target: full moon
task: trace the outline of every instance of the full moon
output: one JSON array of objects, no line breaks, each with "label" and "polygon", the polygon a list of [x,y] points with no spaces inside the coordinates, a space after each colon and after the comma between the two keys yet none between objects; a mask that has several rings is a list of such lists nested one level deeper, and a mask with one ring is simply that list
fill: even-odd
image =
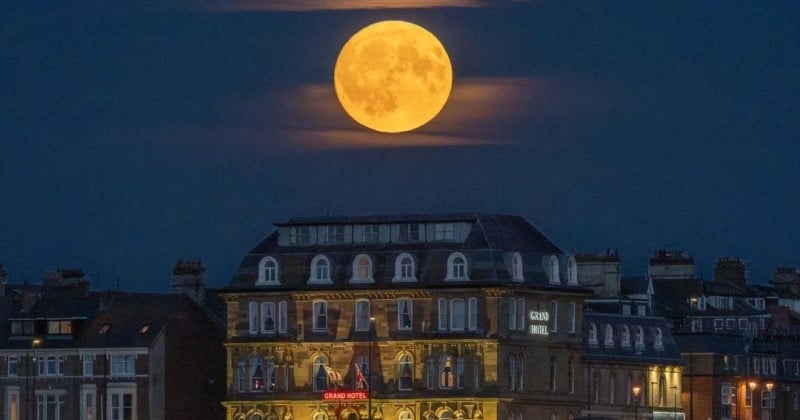
[{"label": "full moon", "polygon": [[344,45],[336,61],[334,72],[334,84],[337,97],[347,114],[360,124],[376,131],[388,133],[397,133],[413,130],[429,122],[442,110],[448,99],[452,84],[452,67],[445,48],[433,34],[418,25],[403,21],[382,21],[365,27],[352,36]]}]

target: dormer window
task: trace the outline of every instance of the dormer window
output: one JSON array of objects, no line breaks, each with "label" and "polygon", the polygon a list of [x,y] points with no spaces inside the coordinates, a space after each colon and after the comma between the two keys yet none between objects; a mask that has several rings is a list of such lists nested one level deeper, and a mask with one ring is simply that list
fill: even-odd
[{"label": "dormer window", "polygon": [[403,253],[398,256],[395,261],[395,273],[392,282],[416,281],[415,266],[413,257],[407,253]]},{"label": "dormer window", "polygon": [[434,225],[434,241],[454,241],[454,223],[438,223]]},{"label": "dormer window", "polygon": [[110,325],[109,324],[105,324],[101,326],[97,333],[100,335],[105,335],[108,331],[110,327]]},{"label": "dormer window", "polygon": [[278,284],[278,264],[276,259],[272,257],[269,256],[262,258],[259,264],[257,285],[260,284]]},{"label": "dormer window", "polygon": [[643,349],[644,347],[644,335],[643,330],[641,326],[637,326],[636,328],[635,326],[635,347],[638,349]]},{"label": "dormer window", "polygon": [[607,347],[613,347],[614,345],[614,341],[613,326],[610,324],[606,324],[604,345]]},{"label": "dormer window", "polygon": [[468,270],[466,257],[462,254],[458,252],[454,252],[456,253],[452,253],[448,259],[447,266],[447,278],[444,280],[468,280]]},{"label": "dormer window", "polygon": [[373,271],[371,258],[365,254],[360,254],[353,260],[353,275],[351,279],[351,283],[370,283],[374,282],[372,273]]},{"label": "dormer window", "polygon": [[549,257],[548,264],[548,271],[547,271],[550,284],[560,284],[558,259],[554,255]]},{"label": "dormer window", "polygon": [[339,243],[345,243],[345,225],[329,225],[324,227],[323,234],[323,239],[322,243],[334,244]]},{"label": "dormer window", "polygon": [[324,283],[331,284],[331,266],[330,262],[328,258],[322,255],[317,255],[312,259],[311,266],[311,275],[309,279],[309,283]]},{"label": "dormer window", "polygon": [[310,243],[310,228],[307,226],[294,226],[289,229],[289,245],[304,245]]},{"label": "dormer window", "polygon": [[628,326],[624,324],[621,328],[621,346],[625,348],[629,348],[631,344],[630,339],[630,331]]},{"label": "dormer window", "polygon": [[567,261],[567,277],[569,285],[578,285],[577,272],[577,265],[574,257],[570,256]]},{"label": "dormer window", "polygon": [[663,334],[661,329],[659,328],[655,328],[653,333],[654,343],[654,349],[659,350],[663,349]]},{"label": "dormer window", "polygon": [[522,258],[520,253],[517,252],[513,254],[511,261],[511,269],[512,279],[519,282],[524,281],[523,272],[523,263]]}]

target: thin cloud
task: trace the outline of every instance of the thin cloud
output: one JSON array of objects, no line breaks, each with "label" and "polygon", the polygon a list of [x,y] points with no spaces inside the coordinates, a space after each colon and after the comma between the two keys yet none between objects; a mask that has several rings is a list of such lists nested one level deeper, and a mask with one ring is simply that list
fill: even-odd
[{"label": "thin cloud", "polygon": [[194,6],[202,10],[216,12],[267,11],[288,11],[295,12],[325,10],[391,9],[398,8],[429,8],[452,7],[486,7],[498,2],[493,2],[482,0],[197,0],[192,2]]}]

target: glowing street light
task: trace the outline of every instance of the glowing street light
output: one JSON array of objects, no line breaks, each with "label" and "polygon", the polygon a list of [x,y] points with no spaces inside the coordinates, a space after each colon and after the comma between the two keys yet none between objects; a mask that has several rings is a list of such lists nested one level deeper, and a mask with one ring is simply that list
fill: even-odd
[{"label": "glowing street light", "polygon": [[635,417],[635,420],[638,420],[638,413],[639,397],[641,390],[640,386],[635,386],[632,388],[632,392],[634,396]]}]

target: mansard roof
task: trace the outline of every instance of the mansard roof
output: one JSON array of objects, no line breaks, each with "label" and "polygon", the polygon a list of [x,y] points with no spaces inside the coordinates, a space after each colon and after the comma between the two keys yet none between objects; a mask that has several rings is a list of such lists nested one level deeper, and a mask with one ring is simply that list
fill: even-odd
[{"label": "mansard roof", "polygon": [[[470,288],[482,284],[496,285],[501,282],[511,282],[510,261],[513,253],[519,252],[523,260],[525,284],[551,287],[545,268],[545,258],[556,255],[562,280],[558,283],[566,285],[566,268],[569,257],[554,242],[521,216],[483,213],[451,213],[441,214],[342,216],[295,218],[274,225],[279,228],[267,236],[245,255],[226,291],[327,289],[334,288],[428,287],[445,284],[447,257],[456,251],[464,254],[468,261],[470,282],[462,284]],[[363,243],[352,241],[344,243],[310,243],[305,245],[289,244],[279,236],[289,228],[310,226],[432,224],[438,223],[462,223],[469,228],[461,241],[415,241],[411,242],[387,241]],[[353,259],[360,254],[366,254],[373,260],[374,284],[354,286],[347,282],[351,276]],[[401,284],[392,284],[396,257],[403,253],[409,253],[415,260],[418,282]],[[332,285],[308,285],[311,260],[318,255],[324,255],[332,264]],[[259,262],[266,256],[276,258],[279,268],[279,284],[265,288],[256,286]]]},{"label": "mansard roof", "polygon": [[[679,349],[664,318],[589,312],[584,312],[584,341],[587,342],[585,360],[626,363],[646,363],[678,365],[684,364]],[[606,325],[612,325],[614,342],[613,346],[606,345],[604,336]],[[637,347],[635,343],[635,331],[636,327],[641,327],[644,335],[644,347]],[[624,326],[628,327],[630,344],[626,346],[622,345],[621,339]],[[589,343],[589,330],[593,324],[596,329],[597,344]],[[657,330],[660,330],[663,347],[656,348],[654,338]]]}]

